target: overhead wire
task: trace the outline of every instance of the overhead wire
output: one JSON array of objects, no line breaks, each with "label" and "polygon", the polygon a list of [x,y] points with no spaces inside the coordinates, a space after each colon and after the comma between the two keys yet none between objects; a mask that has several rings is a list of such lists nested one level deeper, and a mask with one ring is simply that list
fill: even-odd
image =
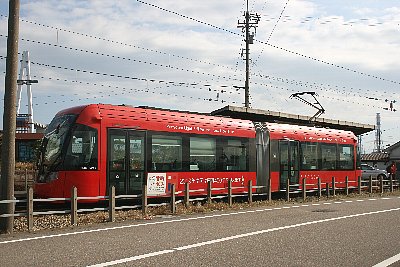
[{"label": "overhead wire", "polygon": [[[231,94],[234,92],[238,92],[238,89],[236,89],[229,91],[226,89],[230,86],[226,85],[218,85],[223,89],[210,89],[214,86],[210,84],[200,84],[192,82],[191,83],[185,82],[168,81],[152,79],[135,77],[126,76],[122,75],[112,74],[101,72],[91,71],[82,69],[78,69],[47,64],[35,62],[36,61],[30,61],[31,64],[43,67],[52,68],[69,71],[85,73],[99,76],[104,77],[118,78],[131,80],[135,80],[144,82],[161,83],[165,85],[165,87],[175,86],[180,87],[184,86],[187,88],[191,87],[195,89],[205,90],[209,92],[214,92],[218,94],[218,97],[223,94],[229,93],[228,98],[231,98]],[[0,59],[6,59],[6,57],[0,55]],[[225,100],[221,100],[222,103],[229,102]],[[57,81],[62,81],[59,79],[54,79]],[[46,79],[53,80],[52,78],[48,78]],[[203,87],[195,87],[198,85]],[[235,101],[231,101],[232,103],[236,103]],[[90,82],[85,84],[90,85]],[[40,78],[46,78],[41,76]],[[64,81],[68,81],[66,78]],[[80,84],[84,84],[81,81]],[[210,98],[207,100],[211,101]],[[91,85],[96,85],[95,83]]]},{"label": "overhead wire", "polygon": [[[124,93],[117,93],[114,91],[110,91],[114,93],[114,96],[119,95],[125,95],[130,92],[136,92],[147,93],[179,97],[187,99],[198,100],[209,102],[213,101],[218,102],[225,103],[229,101],[223,100],[215,99],[211,97],[207,98],[189,96],[176,94],[177,93],[156,92],[149,89],[150,88],[144,89],[138,89],[130,88],[122,86],[118,86],[106,85],[101,83],[85,82],[76,80],[72,80],[60,78],[56,78],[48,77],[37,75],[32,75],[33,78],[40,79],[46,79],[51,81],[62,82],[68,82],[76,84],[94,86],[98,87],[111,89],[111,88],[120,90]],[[77,98],[79,101],[84,100],[101,98],[108,97],[112,96],[110,92],[104,91],[95,91],[100,95],[97,97],[92,95],[94,94],[90,92],[85,93],[90,96]],[[51,104],[63,103],[69,101],[63,100],[58,101],[51,101]],[[62,97],[67,97],[69,94],[58,94],[57,97],[61,96]],[[74,92],[73,96],[79,96],[80,94]],[[51,94],[43,97],[52,98]],[[76,101],[76,98],[70,100],[70,102]],[[229,103],[237,104],[234,100]],[[44,102],[45,105],[50,104],[50,102]],[[162,88],[160,85],[155,88]],[[40,103],[35,103],[36,107]],[[167,84],[166,87],[170,87]],[[40,98],[38,97],[32,97],[35,98]]]},{"label": "overhead wire", "polygon": [[[262,44],[267,45],[273,48],[298,56],[308,59],[330,66],[340,69],[344,70],[360,75],[365,76],[379,80],[400,85],[400,81],[397,81],[385,78],[379,77],[375,75],[369,74],[365,72],[352,69],[347,67],[341,66],[337,64],[331,63],[325,60],[318,59],[314,57],[305,55],[304,54],[271,44],[267,42],[256,39],[253,40]],[[154,4],[150,4],[141,0],[135,0],[141,3],[161,10],[170,13],[196,22],[202,24],[209,26],[213,28],[227,32],[236,35],[242,36],[244,35],[228,30],[222,28],[199,20],[185,15],[180,14],[180,13],[163,8]]]},{"label": "overhead wire", "polygon": [[[284,12],[285,12],[287,6],[290,0],[287,0],[280,14],[278,19],[277,19],[273,28],[270,33],[266,42],[269,43],[271,38],[272,38],[273,33],[274,33],[276,28],[277,28],[278,23],[280,22]],[[254,62],[255,65],[257,62],[260,58],[264,51],[265,47],[263,47],[261,51],[258,55],[258,56]]]},{"label": "overhead wire", "polygon": [[[321,97],[337,101],[360,105],[375,108],[382,109],[384,108],[379,106],[363,103],[358,102],[349,100],[347,97],[340,98],[324,95],[320,95]],[[290,93],[295,93],[299,90],[289,89],[290,88],[274,85],[271,83],[270,84],[258,83],[254,82],[254,84],[268,88],[268,87],[282,91],[283,90],[287,91]]]},{"label": "overhead wire", "polygon": [[[146,48],[141,47],[112,40],[95,36],[93,35],[85,34],[70,30],[68,30],[61,28],[50,26],[43,24],[22,19],[21,20],[21,21],[40,26],[52,29],[60,30],[71,33],[88,37],[105,41],[118,44],[134,47],[142,49],[153,52],[156,52],[162,54],[167,55],[168,53]],[[210,62],[207,62],[186,57],[182,57],[177,55],[171,54],[173,56],[185,59],[208,64],[211,64],[215,66],[228,68],[233,69],[231,67],[218,64],[214,64]],[[288,0],[284,8],[281,13],[279,18],[277,22],[276,20],[275,27],[282,16],[285,9],[289,1],[290,0]],[[337,65],[336,67],[338,67],[346,69],[351,71],[352,70]],[[235,71],[236,73],[238,66],[238,61],[236,65]],[[268,43],[271,36],[273,32],[272,31],[267,42]],[[5,15],[0,14],[0,16],[4,17],[8,17]],[[322,62],[331,65],[335,65],[327,62]],[[198,20],[192,19],[200,23],[202,23],[202,22]],[[372,75],[373,77],[378,78],[380,78],[374,75]],[[265,5],[267,1],[266,0],[263,7],[263,9]],[[171,13],[178,14],[177,12],[173,12]],[[319,60],[314,58],[314,60],[319,61],[321,60]],[[290,52],[293,53],[297,54],[299,53],[294,52]],[[232,33],[238,35],[237,33],[231,32]],[[306,17],[308,19],[313,17]],[[203,24],[209,25],[210,24],[204,23]],[[399,82],[392,81],[392,82],[397,83]],[[139,1],[143,3],[145,2],[143,1]],[[260,56],[260,54],[257,59],[258,60]],[[367,74],[366,74],[364,75],[371,76]],[[183,15],[182,15],[184,17],[188,17]],[[307,56],[302,55],[302,56],[307,57]],[[235,73],[234,76],[236,76]],[[244,6],[244,1],[243,4]]]},{"label": "overhead wire", "polygon": [[[386,91],[380,92],[366,89],[354,88],[353,87],[349,88],[345,86],[340,87],[337,85],[332,85],[321,83],[316,83],[318,82],[311,83],[307,81],[301,81],[292,79],[290,80],[286,78],[276,77],[269,75],[263,75],[259,74],[258,77],[265,78],[269,80],[273,80],[289,84],[294,84],[297,86],[304,87],[305,89],[312,88],[322,90],[328,92],[329,90],[336,93],[340,94],[344,94],[356,96],[370,100],[389,102],[388,98],[393,99],[395,98],[400,99],[399,95],[391,93],[391,95],[386,97],[382,95],[380,96],[371,96],[371,93],[377,93],[390,94]],[[361,89],[369,93],[369,95],[361,94]],[[353,92],[358,91],[360,92]]]},{"label": "overhead wire", "polygon": [[[94,54],[106,55],[107,56],[106,54],[100,53],[96,53],[86,50],[86,52]],[[209,26],[213,26],[212,25],[208,23],[203,23]],[[331,65],[335,65],[330,63],[321,61],[321,62],[326,63]],[[176,12],[175,12],[170,12],[178,15],[180,14]],[[315,60],[320,61],[320,60],[313,58],[309,57],[310,59],[314,59]],[[202,22],[198,20],[194,20],[196,21],[201,23]],[[122,57],[118,57],[118,56],[115,58],[120,58],[125,59]],[[185,16],[182,17],[189,18],[191,17]],[[299,53],[292,52],[291,51],[289,52],[297,54]],[[144,1],[140,1],[138,2],[144,3]],[[89,35],[86,35],[95,38],[97,38]],[[351,70],[343,67],[340,67],[349,70]],[[63,47],[67,49],[69,48],[68,47]],[[160,9],[167,11],[166,9]],[[157,65],[157,63],[154,63],[154,65]],[[217,28],[222,29],[222,28],[217,27]],[[282,48],[277,47],[277,48],[282,49]],[[288,50],[283,49],[286,51],[288,51]],[[150,6],[154,6],[156,5],[152,5]],[[281,11],[281,15],[282,17],[282,13]],[[70,31],[74,33],[76,32]],[[114,43],[118,43],[120,42],[116,42]],[[70,50],[74,48],[70,48]],[[148,64],[152,64],[151,62]],[[222,78],[226,78],[228,77],[224,77]],[[109,41],[113,42],[112,40]],[[114,57],[115,56],[110,56],[112,57]],[[159,65],[163,66],[162,64]],[[183,70],[184,69],[179,69],[181,70]],[[83,51],[82,48],[81,51]],[[47,44],[50,45],[52,44]],[[336,66],[339,67],[341,66]],[[369,76],[371,75],[366,75]],[[374,77],[376,76],[371,76]],[[378,78],[380,77],[375,77]],[[286,3],[288,3],[287,1]],[[233,33],[232,31],[231,33]],[[268,45],[270,45],[269,43]],[[303,54],[302,56],[304,56]],[[176,68],[178,69],[180,68]],[[205,74],[204,72],[203,74]],[[218,77],[220,77],[219,75]],[[385,80],[384,78],[383,80]],[[109,56],[111,55],[108,55]]]},{"label": "overhead wire", "polygon": [[[29,24],[38,26],[46,28],[73,34],[81,36],[95,39],[108,42],[111,43],[125,46],[143,50],[145,51],[157,53],[162,55],[174,57],[195,62],[218,67],[224,68],[231,69],[231,67],[215,63],[193,58],[177,55],[173,53],[170,53],[144,47],[138,45],[130,44],[101,37],[100,37],[90,34],[81,33],[76,31],[65,29],[60,27],[56,27],[24,19],[20,19],[21,22],[24,22]],[[1,17],[7,17],[6,15],[0,14]]]},{"label": "overhead wire", "polygon": [[[45,67],[71,71],[84,73],[96,75],[104,77],[120,78],[121,79],[134,80],[150,82],[155,83],[160,83],[179,86],[185,85],[197,89],[203,90],[204,88],[208,90],[213,87],[217,87],[224,88],[220,90],[216,89],[212,89],[212,91],[223,93],[230,93],[230,94],[238,90],[230,90],[229,92],[227,88],[232,87],[229,85],[214,85],[207,83],[202,84],[198,82],[180,82],[169,80],[168,81],[149,78],[135,77],[116,74],[107,73],[81,69],[53,65],[31,61],[31,64],[40,66]],[[202,87],[196,87],[200,85]]]}]

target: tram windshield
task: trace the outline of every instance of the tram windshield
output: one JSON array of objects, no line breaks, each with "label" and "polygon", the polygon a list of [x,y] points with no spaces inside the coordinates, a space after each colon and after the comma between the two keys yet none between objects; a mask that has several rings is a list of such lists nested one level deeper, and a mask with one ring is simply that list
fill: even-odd
[{"label": "tram windshield", "polygon": [[62,115],[54,118],[47,128],[41,146],[38,165],[39,169],[39,176],[46,176],[50,172],[55,171],[61,162],[62,155],[62,151],[64,144],[72,125],[76,119],[76,115]]}]

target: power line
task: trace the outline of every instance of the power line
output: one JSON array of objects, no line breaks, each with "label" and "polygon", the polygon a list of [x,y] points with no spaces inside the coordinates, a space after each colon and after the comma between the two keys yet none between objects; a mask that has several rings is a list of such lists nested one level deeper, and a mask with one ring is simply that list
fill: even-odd
[{"label": "power line", "polygon": [[[31,62],[31,64],[41,66],[71,71],[74,71],[96,75],[113,77],[127,79],[135,80],[144,82],[161,83],[166,84],[166,87],[173,86],[181,86],[191,87],[195,89],[205,90],[210,92],[213,91],[217,93],[227,93],[232,94],[232,91],[224,90],[211,89],[212,85],[210,84],[187,83],[172,81],[167,81],[135,77],[124,76],[115,74],[111,74],[98,72],[85,70],[70,68],[58,66],[46,64],[34,62]],[[273,77],[269,76],[265,76],[265,78],[282,82],[292,85],[303,86],[302,82],[280,78]],[[267,85],[262,83],[253,82],[253,84],[261,86],[269,87],[281,90],[282,89],[286,90],[292,93],[297,91],[295,90],[289,90],[288,88],[275,86],[271,85]],[[358,102],[351,101],[346,98],[345,100],[328,96],[322,95],[322,97],[342,102],[344,101],[350,103],[357,104],[361,104]],[[366,106],[376,108],[382,108],[375,105],[366,104]],[[49,78],[47,79],[61,81],[60,79],[55,79]],[[237,93],[242,88],[236,88]],[[199,88],[195,87],[197,85],[204,86]],[[87,83],[87,85],[97,85],[95,84]],[[322,88],[317,86],[317,88],[322,90]],[[4,56],[0,56],[0,58],[5,58]],[[238,102],[232,101],[233,104]],[[222,85],[219,87],[227,87]],[[222,103],[227,102],[223,100]],[[82,81],[80,84],[84,84]],[[309,86],[312,87],[312,85]]]},{"label": "power line", "polygon": [[[76,48],[71,47],[62,45],[54,44],[40,41],[22,38],[19,39],[22,41],[24,41],[52,47],[62,48],[67,50],[85,53],[101,56],[118,59],[128,61],[151,65],[154,66],[171,69],[177,70],[179,71],[190,72],[194,74],[198,74],[213,77],[219,79],[234,80],[238,80],[234,78],[233,78],[229,76],[224,76],[207,73],[199,71],[181,68],[177,67],[173,67],[158,63],[149,62],[144,60],[134,59],[126,57],[118,56],[100,52],[96,52],[84,49]],[[8,37],[0,33],[0,37]]]},{"label": "power line", "polygon": [[[274,26],[266,42],[269,43],[270,40],[277,26],[280,21],[287,6],[290,0],[287,0],[285,5],[282,10],[279,17],[276,21]],[[264,47],[265,48],[264,46],[258,56],[254,62],[255,65],[260,58],[264,51]]]},{"label": "power line", "polygon": [[[163,83],[168,85],[181,86],[190,86],[195,89],[206,90],[210,92],[212,91],[216,92],[233,94],[231,93],[236,92],[240,93],[241,88],[235,87],[234,91],[226,89],[230,86],[228,85],[222,85],[216,86],[222,88],[221,90],[215,89],[210,88],[214,86],[211,84],[202,84],[194,82],[186,82],[168,81],[145,78],[125,76],[116,74],[112,74],[101,72],[92,71],[67,67],[65,67],[47,64],[35,62],[31,62],[31,64],[46,67],[77,72],[86,73],[105,77],[106,76],[114,78],[118,78],[141,81],[146,82],[159,83]],[[267,78],[267,79],[282,82],[287,84],[299,86],[307,88],[316,88],[322,90],[326,91],[326,87],[324,90],[323,86],[331,86],[329,85],[325,85],[321,83],[319,87],[315,82],[314,85],[307,82],[286,79],[267,75],[265,76],[260,75],[260,77]],[[277,87],[276,85],[275,89],[280,89],[284,88],[290,92],[296,92],[296,90],[289,91],[289,90],[283,87]],[[253,84],[263,86],[269,86],[261,83],[253,82]],[[372,100],[384,100],[382,99],[366,97],[367,99]],[[342,101],[341,99],[331,97],[323,96],[323,97],[332,99],[336,99]],[[339,90],[330,88],[331,90],[340,94]],[[368,105],[366,106],[377,108],[383,108],[373,105]],[[0,59],[5,59],[6,57],[0,55]],[[351,102],[347,99],[346,102],[351,103],[357,103],[355,102]],[[199,88],[195,86],[204,86]]]},{"label": "power line", "polygon": [[[260,40],[254,39],[254,40],[259,42],[259,43],[267,45],[273,48],[277,49],[308,59],[324,64],[351,72],[357,74],[365,76],[383,81],[392,83],[400,85],[400,82],[380,77],[366,73],[361,71],[355,70],[345,67],[323,60],[318,59],[314,57],[305,55],[297,52],[292,51],[288,49],[277,46]],[[177,13],[177,12],[166,9],[153,4],[150,4],[140,0],[135,0],[139,2],[161,10],[181,17],[212,27],[232,34],[239,35],[239,34],[205,22],[193,18],[188,16]]]},{"label": "power line", "polygon": [[[373,105],[357,102],[349,100],[347,97],[344,97],[344,99],[336,98],[331,96],[321,95],[320,96],[327,99],[329,99],[334,100],[340,102],[345,102],[353,104],[362,105],[364,106],[382,109],[384,108],[380,107]],[[297,90],[291,89],[284,87],[277,86],[272,84],[268,84],[258,83],[254,82],[254,84],[259,85],[265,87],[269,87],[271,88],[281,90],[279,91],[285,90],[291,93],[293,93],[297,92]]]},{"label": "power line", "polygon": [[[342,87],[343,91],[336,85],[336,86],[320,83],[319,84],[315,82],[311,84],[310,82],[306,81],[291,80],[278,77],[274,77],[269,75],[263,75],[259,74],[259,77],[265,78],[271,80],[273,80],[289,84],[295,84],[295,85],[307,88],[315,88],[326,91],[329,89],[332,91],[336,92],[339,94],[345,93],[349,95],[351,94],[355,96],[357,96],[371,100],[388,102],[389,100],[384,97],[375,97],[377,96],[371,97],[372,96],[363,95],[360,93],[354,93],[355,90],[359,91],[363,90],[372,93],[374,92],[372,90],[360,89],[353,88],[353,87],[349,88],[345,87],[345,86]],[[391,99],[392,97],[397,95],[392,94],[391,93]],[[390,93],[385,92],[385,91],[381,93],[388,94]],[[375,91],[374,90],[375,93],[379,93],[381,92]],[[349,90],[350,91],[346,91],[346,88]],[[394,103],[397,101],[391,101]]]},{"label": "power line", "polygon": [[221,27],[217,26],[211,24],[188,16],[180,14],[180,13],[163,8],[154,4],[151,4],[140,0],[136,0],[137,2],[153,7],[169,13],[185,18],[210,27],[236,35],[241,35],[237,33],[230,30],[225,29]]},{"label": "power line", "polygon": [[[82,85],[86,85],[99,87],[104,88],[122,90],[125,93],[117,93],[113,90],[114,96],[121,95],[125,95],[131,92],[137,92],[155,94],[177,97],[194,100],[199,100],[209,102],[216,102],[227,103],[228,101],[221,99],[219,99],[219,91],[218,94],[218,98],[209,97],[209,98],[196,97],[184,95],[180,95],[175,93],[157,92],[153,91],[149,89],[137,89],[118,86],[107,85],[99,83],[86,82],[80,81],[74,80],[76,81],[66,79],[41,76],[35,75],[31,76],[38,79],[46,79],[52,81],[63,82],[67,82]],[[104,91],[95,91],[100,95],[99,97],[93,96],[93,93],[87,92],[88,97],[78,98],[79,101],[86,99],[94,99],[108,97],[112,96],[110,92]],[[50,104],[54,104],[67,102],[69,101],[64,100],[59,101],[44,102],[45,105]],[[66,94],[61,94],[56,96],[64,97],[69,96]],[[50,95],[46,95],[48,99],[53,97]],[[82,94],[75,93],[74,96],[78,96]],[[70,100],[71,102],[76,101],[76,98]],[[234,101],[231,101],[232,104],[238,104]],[[154,88],[162,88],[160,85]],[[38,103],[35,103],[35,107],[39,105]],[[167,84],[166,87],[170,87]]]},{"label": "power line", "polygon": [[[396,84],[400,84],[400,82],[380,77],[363,72],[355,70],[335,64],[309,56],[280,47],[269,43],[254,39],[260,43],[267,45],[273,48],[277,49],[308,59],[324,64],[355,73],[361,75],[369,77],[383,81],[392,83]],[[192,20],[196,22],[239,36],[244,36],[235,32],[228,30],[222,28],[184,15],[166,9],[155,5],[147,3],[143,1],[137,0],[139,2],[159,9],[163,11],[171,13],[184,18]],[[124,43],[97,37],[92,35],[82,34],[77,32],[54,27],[45,25],[39,23],[23,20],[26,22],[46,27],[61,30],[68,32],[102,40],[107,41],[114,43],[120,44],[124,44]],[[168,53],[158,51],[149,49],[148,51],[152,51],[160,53],[167,55]],[[128,46],[136,47],[138,48],[147,50],[148,49],[126,44]],[[218,65],[219,67],[223,67],[222,65]],[[0,15],[0,16],[7,17],[4,15]],[[190,58],[184,58],[190,60]],[[305,19],[310,18],[309,16]]]},{"label": "power line", "polygon": [[400,85],[400,82],[380,77],[374,75],[368,74],[364,72],[355,70],[345,67],[332,63],[309,56],[304,55],[300,53],[292,51],[291,50],[280,47],[258,40],[254,39],[257,41],[264,44],[277,49],[299,56],[315,61],[321,63],[334,67],[352,72],[353,73],[365,76],[383,81],[393,83],[399,85]]},{"label": "power line", "polygon": [[[116,74],[112,74],[103,72],[99,72],[81,69],[72,68],[53,65],[35,62],[31,62],[31,64],[45,67],[58,69],[71,71],[84,73],[96,75],[104,77],[108,77],[125,79],[156,83],[162,83],[171,85],[180,86],[184,85],[199,89],[198,86],[203,86],[200,89],[205,89],[209,90],[212,87],[219,87],[224,88],[220,90],[214,89],[212,91],[224,93],[226,92],[231,93],[234,91],[229,91],[226,89],[233,86],[229,85],[214,85],[207,83],[202,84],[198,82],[181,82],[173,81],[169,80],[169,81],[153,79],[149,78],[144,78],[127,76]],[[233,90],[237,92],[239,90]]]},{"label": "power line", "polygon": [[[117,41],[89,34],[82,33],[75,31],[62,28],[58,27],[51,26],[44,24],[27,20],[25,19],[20,19],[20,21],[34,25],[39,26],[46,28],[73,34],[81,36],[95,39],[108,42],[111,43],[139,49],[150,52],[152,52],[167,56],[170,56],[182,59],[213,66],[230,69],[232,68],[230,66],[226,66],[215,63],[210,62],[199,59],[196,59],[178,55],[157,50],[139,46],[140,45],[135,45]],[[1,17],[6,17],[8,16],[4,15],[0,14]]]}]

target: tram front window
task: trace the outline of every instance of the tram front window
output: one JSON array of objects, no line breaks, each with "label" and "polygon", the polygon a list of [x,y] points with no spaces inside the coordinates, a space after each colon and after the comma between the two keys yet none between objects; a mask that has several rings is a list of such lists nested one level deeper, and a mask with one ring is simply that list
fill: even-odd
[{"label": "tram front window", "polygon": [[39,157],[38,161],[39,173],[39,180],[45,180],[49,173],[57,170],[62,162],[62,151],[64,144],[72,125],[76,119],[76,115],[62,115],[54,118],[47,128],[43,139]]}]

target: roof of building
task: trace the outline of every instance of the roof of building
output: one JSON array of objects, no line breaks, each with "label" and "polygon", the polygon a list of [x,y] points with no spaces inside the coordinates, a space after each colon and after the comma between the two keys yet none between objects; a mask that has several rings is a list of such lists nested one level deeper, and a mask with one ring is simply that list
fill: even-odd
[{"label": "roof of building", "polygon": [[392,145],[385,149],[384,150],[384,151],[389,153],[400,146],[400,141]]},{"label": "roof of building", "polygon": [[294,124],[301,125],[321,127],[341,130],[345,130],[350,131],[357,135],[363,134],[374,130],[375,126],[373,125],[356,123],[352,122],[328,119],[322,118],[318,118],[311,122],[312,117],[279,112],[241,107],[233,106],[226,106],[222,108],[211,112],[212,115],[218,115],[241,119],[245,119],[254,121],[265,122],[274,122]]},{"label": "roof of building", "polygon": [[384,161],[384,162],[389,160],[389,154],[385,152],[372,152],[374,153],[366,154],[362,154],[361,157],[361,161]]},{"label": "roof of building", "polygon": [[43,138],[44,134],[42,133],[16,133],[16,135],[15,139],[18,140],[39,140]]}]

